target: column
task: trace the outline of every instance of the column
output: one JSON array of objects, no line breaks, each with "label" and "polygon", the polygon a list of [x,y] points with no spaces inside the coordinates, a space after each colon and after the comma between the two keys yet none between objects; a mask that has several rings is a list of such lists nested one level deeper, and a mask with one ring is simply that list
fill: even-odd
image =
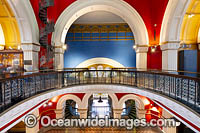
[{"label": "column", "polygon": [[37,109],[31,114],[35,115],[38,121],[35,127],[31,128],[26,127],[26,132],[29,133],[37,133],[39,130],[39,121],[40,117],[39,114],[39,110]]},{"label": "column", "polygon": [[[176,127],[163,127],[163,131],[166,133],[176,133]],[[168,119],[173,118],[173,116],[165,110],[163,110],[162,114],[163,118]]]},{"label": "column", "polygon": [[21,46],[23,51],[24,61],[24,69],[27,71],[38,71],[39,69],[39,56],[38,54],[40,50],[40,46],[39,44],[29,43],[25,43],[21,44]]},{"label": "column", "polygon": [[140,119],[145,118],[145,113],[146,115],[147,110],[143,109],[138,109],[137,112],[137,118]]},{"label": "column", "polygon": [[88,109],[78,109],[79,115],[80,113],[80,118],[83,119],[83,118],[86,119],[87,117],[87,115]]},{"label": "column", "polygon": [[55,49],[55,53],[54,68],[57,69],[63,69],[64,67],[64,51],[62,46],[56,46]]},{"label": "column", "polygon": [[59,119],[64,118],[63,114],[63,110],[61,109],[57,109],[56,111],[55,109],[56,119]]},{"label": "column", "polygon": [[123,111],[123,109],[113,109],[113,115],[114,119],[120,119],[121,117],[121,115]]},{"label": "column", "polygon": [[136,68],[140,68],[147,69],[147,58],[148,46],[139,46],[139,44],[136,48]]},{"label": "column", "polygon": [[178,69],[178,51],[180,44],[179,46],[179,42],[168,42],[168,43],[161,45],[162,55],[162,69],[165,70],[172,70],[177,71]]}]

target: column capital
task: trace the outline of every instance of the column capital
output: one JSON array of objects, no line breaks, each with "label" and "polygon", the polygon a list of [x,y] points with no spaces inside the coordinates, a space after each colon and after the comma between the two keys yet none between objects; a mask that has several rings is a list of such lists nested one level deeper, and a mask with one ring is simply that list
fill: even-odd
[{"label": "column capital", "polygon": [[136,45],[136,50],[135,48],[136,53],[147,53],[149,48],[147,45]]},{"label": "column capital", "polygon": [[113,112],[120,113],[121,112],[122,114],[123,110],[124,109],[113,109]]},{"label": "column capital", "polygon": [[121,117],[121,115],[123,111],[123,109],[113,109],[113,115],[115,119],[120,119]]},{"label": "column capital", "polygon": [[180,42],[176,41],[172,42],[168,42],[164,44],[163,43],[160,47],[162,51],[171,50],[178,50],[180,46]]},{"label": "column capital", "polygon": [[54,46],[55,50],[55,54],[64,54],[65,50],[64,50],[62,45],[60,46]]},{"label": "column capital", "polygon": [[31,43],[22,43],[21,46],[23,51],[28,51],[35,52],[39,52],[40,50],[40,45],[39,44]]},{"label": "column capital", "polygon": [[80,118],[85,118],[83,119],[87,118],[87,113],[88,109],[78,109],[78,113],[80,114]]},{"label": "column capital", "polygon": [[145,113],[146,115],[147,110],[143,109],[137,109],[137,117],[140,119],[145,118]]}]

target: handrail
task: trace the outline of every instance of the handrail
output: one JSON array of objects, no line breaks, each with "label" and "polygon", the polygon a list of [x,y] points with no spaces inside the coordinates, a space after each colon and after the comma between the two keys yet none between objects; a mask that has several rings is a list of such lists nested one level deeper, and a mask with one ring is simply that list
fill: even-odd
[{"label": "handrail", "polygon": [[200,76],[200,72],[185,71],[180,70],[176,71],[177,70],[172,70],[158,69],[146,69],[142,68],[130,67],[126,67],[124,68],[112,68],[112,70],[136,70],[151,71],[164,72],[169,73],[173,73],[171,72],[176,73],[183,73],[194,74],[198,75],[199,78]]},{"label": "handrail", "polygon": [[77,69],[64,69],[66,70],[54,71],[50,71],[34,73],[26,75],[21,75],[19,76],[0,79],[0,114],[6,110],[17,103],[40,93],[54,89],[58,89],[66,87],[75,85],[96,84],[112,84],[127,85],[150,91],[164,95],[174,99],[184,104],[195,111],[200,113],[200,78],[196,77],[191,77],[184,75],[180,75],[162,72],[156,71],[150,71],[128,70],[99,70]]}]

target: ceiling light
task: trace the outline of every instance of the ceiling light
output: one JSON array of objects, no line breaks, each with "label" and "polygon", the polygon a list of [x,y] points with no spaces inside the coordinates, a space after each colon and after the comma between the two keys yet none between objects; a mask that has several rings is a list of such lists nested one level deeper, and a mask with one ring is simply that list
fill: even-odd
[{"label": "ceiling light", "polygon": [[48,105],[51,106],[52,106],[52,102],[49,102]]},{"label": "ceiling light", "polygon": [[22,49],[21,48],[21,46],[18,46],[18,50]]},{"label": "ceiling light", "polygon": [[63,45],[63,50],[67,50],[67,45]]},{"label": "ceiling light", "polygon": [[133,49],[136,49],[138,47],[135,45],[134,44]]},{"label": "ceiling light", "polygon": [[156,48],[152,48],[151,51],[153,54],[156,50]]},{"label": "ceiling light", "polygon": [[193,14],[191,14],[187,17],[191,18],[195,15]]}]

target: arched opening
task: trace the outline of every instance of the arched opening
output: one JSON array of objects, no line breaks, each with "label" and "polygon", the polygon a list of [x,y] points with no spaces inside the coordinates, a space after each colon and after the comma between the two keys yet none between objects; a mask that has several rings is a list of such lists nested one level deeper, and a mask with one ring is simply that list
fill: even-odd
[{"label": "arched opening", "polygon": [[0,17],[0,53],[0,72],[13,72],[22,71],[23,69],[23,53],[21,49],[21,43],[20,34],[17,21],[16,20],[15,16],[10,8],[9,4],[4,0],[2,0],[0,3],[1,13],[2,14]]},{"label": "arched opening", "polygon": [[[117,15],[123,19],[129,26],[134,36],[135,40],[135,45],[146,46],[147,46],[149,42],[147,29],[141,17],[137,12],[136,10],[132,8],[129,4],[124,1],[120,0],[111,1],[107,0],[97,0],[89,1],[91,0],[86,0],[83,2],[79,0],[70,5],[69,7],[65,9],[58,19],[55,26],[55,31],[52,38],[52,43],[55,44],[57,53],[56,52],[55,59],[55,67],[58,68],[63,68],[64,66],[64,61],[63,63],[64,58],[63,56],[64,50],[62,49],[65,42],[66,36],[72,25],[78,18],[88,13],[90,13],[96,11],[103,11],[111,13]],[[146,64],[145,60],[147,60],[145,55],[143,56],[139,56],[142,54],[137,54],[137,56],[138,62],[136,63],[138,67],[142,68],[146,68]],[[145,63],[139,63],[139,60],[144,60]],[[131,50],[133,50],[132,47]]]},{"label": "arched opening", "polygon": [[199,17],[200,9],[200,1],[196,0],[192,0],[194,1],[191,1],[189,6],[186,11],[181,27],[180,41],[181,40],[179,51],[179,56],[178,54],[179,60],[179,67],[178,65],[179,70],[183,71],[198,72],[200,71],[199,66],[199,57],[198,40],[198,36],[200,24],[200,15]]},{"label": "arched opening", "polygon": [[112,101],[108,94],[101,94],[103,93],[96,94],[94,93],[88,100],[88,117],[93,118],[97,118],[95,117],[102,118],[106,118],[104,117],[113,118],[112,105]]},{"label": "arched opening", "polygon": [[121,18],[117,15],[106,11],[95,11],[85,14],[77,19],[72,25],[68,31],[66,37],[65,42],[67,46],[67,49],[64,54],[64,68],[71,68],[75,67],[80,64],[86,60],[102,58],[110,59],[118,62],[124,66],[129,67],[136,67],[136,51],[132,48],[135,44],[134,34],[128,24]]},{"label": "arched opening", "polygon": [[119,68],[123,68],[124,66],[118,62],[114,60],[107,58],[93,58],[88,60],[87,60],[79,64],[76,68],[85,68],[96,67],[96,66],[101,64],[102,65],[106,68],[107,67],[114,68],[112,67]]},{"label": "arched opening", "polygon": [[134,119],[138,118],[137,115],[136,106],[136,102],[133,100],[127,100],[127,102],[126,100],[124,104],[123,102],[123,111],[121,115],[122,115],[122,118],[130,119]]},{"label": "arched opening", "polygon": [[78,106],[75,101],[71,100],[66,100],[64,104],[64,109],[63,107],[64,111],[63,110],[64,114],[64,118],[67,119],[78,118],[80,116],[78,112]]}]

